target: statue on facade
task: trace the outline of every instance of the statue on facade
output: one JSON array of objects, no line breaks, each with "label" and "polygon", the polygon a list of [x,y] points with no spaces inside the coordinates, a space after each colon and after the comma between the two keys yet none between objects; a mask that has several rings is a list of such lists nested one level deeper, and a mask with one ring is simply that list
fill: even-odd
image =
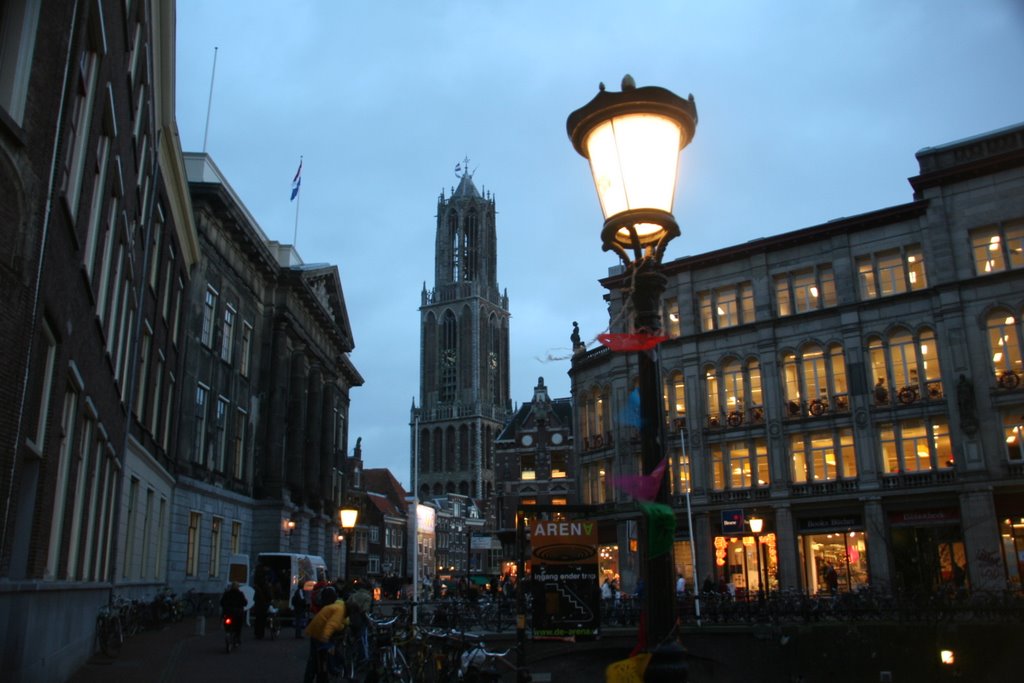
[{"label": "statue on facade", "polygon": [[584,352],[586,348],[581,339],[578,323],[573,320],[573,330],[570,339],[571,339],[573,354]]},{"label": "statue on facade", "polygon": [[961,374],[957,384],[957,402],[960,418],[960,425],[965,434],[972,437],[979,429],[974,392],[972,383],[968,380],[964,374]]}]

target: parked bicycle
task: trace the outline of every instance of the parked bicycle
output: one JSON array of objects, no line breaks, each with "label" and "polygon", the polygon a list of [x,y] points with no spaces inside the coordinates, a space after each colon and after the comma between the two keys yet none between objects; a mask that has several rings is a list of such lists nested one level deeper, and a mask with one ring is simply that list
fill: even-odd
[{"label": "parked bicycle", "polygon": [[112,605],[105,605],[100,608],[97,618],[96,629],[96,639],[97,649],[107,656],[114,657],[119,654],[124,642],[124,633],[120,610]]}]

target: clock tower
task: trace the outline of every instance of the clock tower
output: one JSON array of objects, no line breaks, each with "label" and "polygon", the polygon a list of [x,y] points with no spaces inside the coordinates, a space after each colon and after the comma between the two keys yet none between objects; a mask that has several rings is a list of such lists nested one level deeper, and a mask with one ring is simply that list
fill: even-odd
[{"label": "clock tower", "polygon": [[494,493],[494,441],[511,415],[509,380],[509,312],[507,292],[500,292],[497,281],[497,247],[494,197],[487,191],[482,195],[474,184],[467,160],[455,168],[460,181],[447,198],[442,190],[437,207],[434,287],[428,290],[425,282],[421,297],[420,390],[419,405],[412,404],[412,489],[423,499],[453,492],[484,499]]}]

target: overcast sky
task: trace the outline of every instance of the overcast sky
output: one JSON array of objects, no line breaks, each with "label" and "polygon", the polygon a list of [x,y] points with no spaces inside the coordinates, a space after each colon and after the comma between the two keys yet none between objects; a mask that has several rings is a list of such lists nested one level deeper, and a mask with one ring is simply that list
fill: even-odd
[{"label": "overcast sky", "polygon": [[[574,151],[565,133],[566,116],[596,95],[600,81],[614,91],[628,72],[639,86],[658,85],[696,99],[699,123],[693,143],[683,152],[675,212],[683,234],[668,246],[666,261],[911,201],[908,177],[918,174],[914,152],[1024,121],[1024,4],[1017,0],[650,1],[488,0],[243,1],[180,0],[177,13],[177,117],[185,151],[208,151],[269,238],[295,245],[305,263],[333,263],[339,269],[356,345],[352,358],[366,384],[351,391],[350,444],[361,436],[366,467],[388,467],[408,487],[410,406],[419,400],[419,310],[422,286],[432,287],[437,199],[455,185],[454,165],[468,155],[476,187],[494,193],[497,211],[498,281],[511,300],[512,402],[527,402],[540,375],[554,397],[569,396],[569,340],[573,319],[587,341],[608,326],[600,279],[618,259],[600,247],[601,214],[586,161]],[[296,235],[296,202],[289,201],[291,181],[302,156],[303,169]],[[206,125],[215,47],[217,56],[208,131]]]}]

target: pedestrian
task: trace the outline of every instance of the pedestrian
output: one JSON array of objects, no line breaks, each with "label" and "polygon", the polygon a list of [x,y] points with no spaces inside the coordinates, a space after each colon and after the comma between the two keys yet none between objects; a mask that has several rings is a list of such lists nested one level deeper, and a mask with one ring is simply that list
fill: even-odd
[{"label": "pedestrian", "polygon": [[254,591],[253,625],[255,638],[262,639],[264,635],[269,609],[273,596],[266,572],[260,571],[256,576]]},{"label": "pedestrian", "polygon": [[302,586],[298,584],[291,598],[291,606],[293,610],[293,621],[296,638],[301,638],[303,629],[306,625],[308,614],[308,606],[306,596]]},{"label": "pedestrian", "polygon": [[324,679],[319,675],[323,668],[320,664],[321,651],[325,654],[333,637],[344,630],[346,623],[346,604],[338,599],[337,591],[331,586],[326,586],[320,592],[320,609],[302,632],[309,638],[310,648],[304,678],[304,683],[313,683],[317,679]]},{"label": "pedestrian", "polygon": [[829,562],[826,566],[825,575],[825,583],[829,594],[835,596],[838,591],[838,575],[833,565]]},{"label": "pedestrian", "polygon": [[680,573],[677,577],[675,588],[676,595],[680,598],[684,596],[685,592],[686,582],[684,576]]}]

